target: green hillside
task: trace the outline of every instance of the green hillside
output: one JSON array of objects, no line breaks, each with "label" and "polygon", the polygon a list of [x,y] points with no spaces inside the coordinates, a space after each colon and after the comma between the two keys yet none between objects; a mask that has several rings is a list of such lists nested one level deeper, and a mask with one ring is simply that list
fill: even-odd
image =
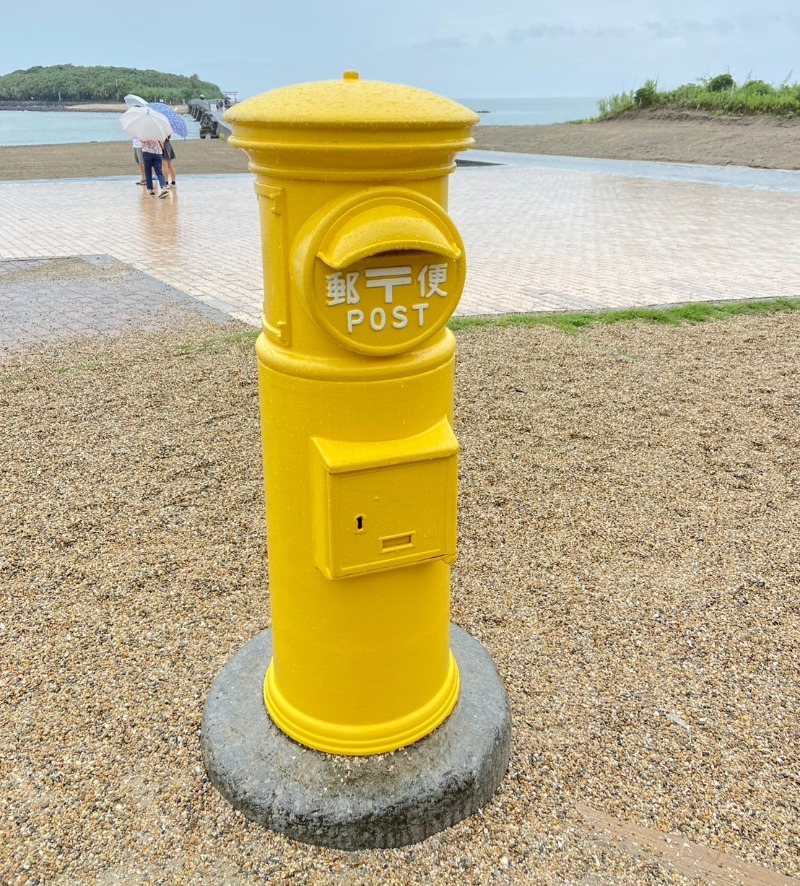
[{"label": "green hillside", "polygon": [[133,93],[149,101],[162,99],[170,104],[181,103],[202,93],[208,98],[222,97],[221,90],[216,84],[201,80],[194,74],[188,77],[151,70],[141,70],[133,68],[94,66],[88,67],[65,64],[45,67],[38,66],[0,76],[0,101],[13,101],[120,102],[126,94]]}]

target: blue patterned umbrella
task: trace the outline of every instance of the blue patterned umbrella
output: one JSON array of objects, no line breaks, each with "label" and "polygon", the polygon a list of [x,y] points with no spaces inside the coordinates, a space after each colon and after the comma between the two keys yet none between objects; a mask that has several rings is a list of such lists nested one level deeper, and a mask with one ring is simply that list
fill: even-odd
[{"label": "blue patterned umbrella", "polygon": [[150,102],[149,107],[165,116],[168,120],[174,133],[185,139],[188,133],[185,121],[182,118],[174,109],[163,103],[159,102]]}]

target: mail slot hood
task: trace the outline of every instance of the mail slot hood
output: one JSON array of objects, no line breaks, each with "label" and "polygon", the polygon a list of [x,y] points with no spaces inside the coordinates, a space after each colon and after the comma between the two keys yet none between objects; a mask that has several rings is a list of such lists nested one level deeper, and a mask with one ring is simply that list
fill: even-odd
[{"label": "mail slot hood", "polygon": [[439,219],[434,219],[421,207],[388,203],[380,203],[353,214],[331,228],[321,244],[317,254],[330,268],[340,270],[368,256],[381,252],[409,250],[425,251],[453,259],[459,259],[461,250]]}]

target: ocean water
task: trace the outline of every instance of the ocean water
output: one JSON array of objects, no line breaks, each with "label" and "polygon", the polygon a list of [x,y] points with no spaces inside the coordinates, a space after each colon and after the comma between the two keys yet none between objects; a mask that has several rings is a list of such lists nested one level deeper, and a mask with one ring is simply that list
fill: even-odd
[{"label": "ocean water", "polygon": [[483,126],[541,125],[566,122],[598,116],[598,99],[590,97],[576,98],[458,98],[456,100],[475,111],[479,114]]},{"label": "ocean water", "polygon": [[[68,111],[4,111],[0,112],[0,146],[40,145],[93,142],[130,141],[130,136],[123,132],[119,123],[120,113]],[[199,125],[191,116],[183,115],[188,131],[188,139],[199,139]],[[178,136],[173,136],[177,144],[182,140]]]},{"label": "ocean water", "polygon": [[[0,146],[38,145],[92,142],[125,141],[130,139],[119,127],[119,113],[92,112],[0,111]],[[594,98],[460,98],[456,100],[478,112],[483,125],[529,125],[557,123],[596,116],[598,99]],[[199,138],[199,124],[189,116],[185,115],[189,139]]]}]

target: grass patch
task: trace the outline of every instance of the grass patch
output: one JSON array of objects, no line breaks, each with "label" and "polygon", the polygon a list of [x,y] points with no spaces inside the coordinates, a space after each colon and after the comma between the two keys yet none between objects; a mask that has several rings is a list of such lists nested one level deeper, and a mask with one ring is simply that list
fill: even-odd
[{"label": "grass patch", "polygon": [[659,308],[637,308],[591,312],[569,312],[546,314],[515,314],[492,317],[462,317],[451,319],[447,326],[453,331],[470,331],[484,327],[517,327],[532,328],[540,326],[550,326],[569,334],[574,334],[593,325],[637,321],[671,325],[694,324],[716,320],[724,320],[743,315],[762,315],[800,310],[800,299],[765,299],[717,303],[705,303]]},{"label": "grass patch", "polygon": [[[43,363],[42,369],[47,372],[57,375],[61,375],[70,373],[99,370],[103,368],[101,363],[96,361],[57,366],[51,368]],[[0,373],[0,385],[7,385],[17,383],[24,383],[29,381],[36,376],[31,370],[24,370],[7,373]]]},{"label": "grass patch", "polygon": [[648,108],[663,108],[679,110],[704,110],[720,115],[773,115],[791,118],[800,113],[800,83],[790,84],[786,82],[776,87],[761,80],[749,79],[738,85],[728,73],[711,78],[703,78],[697,82],[682,85],[673,90],[659,90],[657,80],[647,80],[643,86],[635,90],[614,95],[599,101],[597,120],[608,120],[626,111]]},{"label": "grass patch", "polygon": [[261,330],[254,328],[223,335],[210,337],[199,341],[189,342],[178,344],[175,348],[174,355],[187,355],[199,353],[213,353],[228,345],[235,344],[254,344]]},{"label": "grass patch", "polygon": [[26,376],[24,372],[14,372],[12,373],[0,374],[0,385],[7,385],[24,380]]}]

